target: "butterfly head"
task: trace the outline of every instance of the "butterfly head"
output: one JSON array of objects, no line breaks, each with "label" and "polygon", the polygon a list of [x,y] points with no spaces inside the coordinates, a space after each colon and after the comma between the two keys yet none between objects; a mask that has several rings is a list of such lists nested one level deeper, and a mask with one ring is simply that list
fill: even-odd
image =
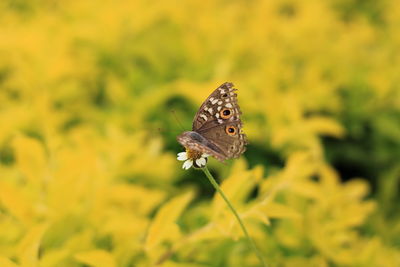
[{"label": "butterfly head", "polygon": [[191,131],[187,131],[178,136],[177,139],[185,148],[185,152],[178,153],[178,160],[185,161],[182,168],[187,169],[193,166],[197,168],[201,168],[205,166],[207,162],[207,158],[209,155],[206,150],[208,149],[202,144],[207,142],[202,136],[195,132]]}]

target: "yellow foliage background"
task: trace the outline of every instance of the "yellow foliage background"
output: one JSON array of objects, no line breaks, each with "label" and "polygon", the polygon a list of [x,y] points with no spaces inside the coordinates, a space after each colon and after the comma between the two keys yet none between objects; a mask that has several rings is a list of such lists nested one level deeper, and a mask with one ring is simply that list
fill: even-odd
[{"label": "yellow foliage background", "polygon": [[211,91],[225,81],[234,82],[239,91],[239,99],[250,144],[244,156],[225,165],[210,159],[209,167],[245,221],[250,233],[270,266],[400,266],[400,222],[399,218],[400,138],[400,8],[396,0],[354,0],[152,1],[41,1],[3,0],[0,7],[0,266],[189,266],[258,266],[259,262],[242,235],[240,228],[220,197],[216,195],[201,172],[181,170],[181,163],[174,158],[181,148],[174,138],[182,130],[169,110],[173,110],[188,130],[196,110]]}]

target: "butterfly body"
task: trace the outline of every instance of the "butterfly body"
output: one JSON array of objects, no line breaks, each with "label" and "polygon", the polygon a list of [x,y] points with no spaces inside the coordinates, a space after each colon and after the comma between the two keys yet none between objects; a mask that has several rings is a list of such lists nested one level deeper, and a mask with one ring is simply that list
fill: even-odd
[{"label": "butterfly body", "polygon": [[193,121],[192,130],[183,133],[176,138],[186,149],[196,151],[210,155],[221,161],[224,161],[230,158],[237,158],[245,151],[245,147],[247,143],[246,135],[242,131],[242,123],[240,119],[241,112],[237,100],[237,95],[232,83],[226,82],[217,88],[203,103],[196,114]]}]

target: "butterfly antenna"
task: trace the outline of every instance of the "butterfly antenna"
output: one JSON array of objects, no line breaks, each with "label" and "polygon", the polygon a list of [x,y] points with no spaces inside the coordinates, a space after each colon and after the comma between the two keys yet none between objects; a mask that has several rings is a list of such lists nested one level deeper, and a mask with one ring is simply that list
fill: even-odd
[{"label": "butterfly antenna", "polygon": [[185,130],[181,122],[178,118],[176,114],[175,110],[170,110],[170,111],[173,115],[174,117],[181,129],[183,131]]}]

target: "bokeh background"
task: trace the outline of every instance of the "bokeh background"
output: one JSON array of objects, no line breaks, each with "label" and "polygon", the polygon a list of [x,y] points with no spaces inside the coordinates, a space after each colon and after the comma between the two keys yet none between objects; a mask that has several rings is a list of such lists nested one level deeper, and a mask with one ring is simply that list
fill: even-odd
[{"label": "bokeh background", "polygon": [[42,1],[2,0],[0,7],[0,266],[182,266],[187,267],[260,266],[233,217],[201,172],[193,170],[183,171],[175,155],[183,149],[174,139],[181,131],[190,129],[194,114],[204,99],[223,82],[230,81],[237,87],[247,135],[250,143],[246,152],[240,159],[221,164],[211,159],[208,166],[239,211],[269,266],[400,266],[400,212],[399,208],[400,150],[400,9],[397,0],[342,0],[160,1],[148,0],[126,1]]}]

